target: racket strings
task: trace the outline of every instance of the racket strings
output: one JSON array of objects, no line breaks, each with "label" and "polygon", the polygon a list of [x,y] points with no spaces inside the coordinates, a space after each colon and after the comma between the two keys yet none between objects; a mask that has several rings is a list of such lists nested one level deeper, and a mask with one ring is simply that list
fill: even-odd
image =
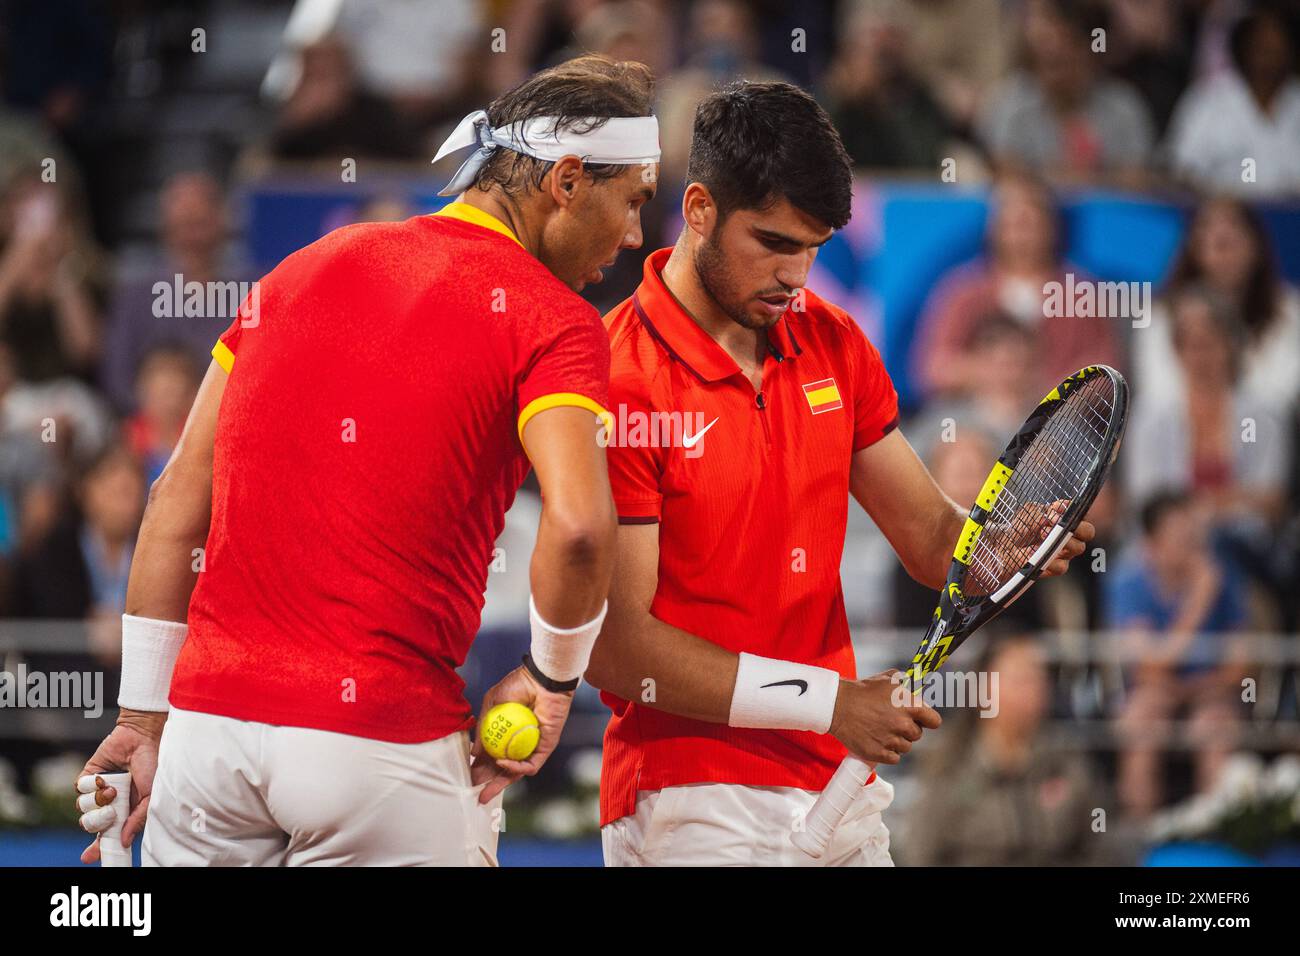
[{"label": "racket strings", "polygon": [[1058,515],[1051,512],[1056,502],[1063,511],[1086,487],[1100,457],[1115,408],[1114,386],[1108,376],[1097,376],[1072,391],[1031,442],[1003,488],[973,550],[963,590],[967,598],[993,594],[1027,563],[1044,538],[1043,531],[1056,523]]}]

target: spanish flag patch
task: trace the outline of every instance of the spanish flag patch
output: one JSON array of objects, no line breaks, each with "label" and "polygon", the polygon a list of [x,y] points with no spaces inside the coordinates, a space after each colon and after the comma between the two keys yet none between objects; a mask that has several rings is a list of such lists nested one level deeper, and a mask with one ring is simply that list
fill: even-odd
[{"label": "spanish flag patch", "polygon": [[814,415],[843,408],[839,390],[833,378],[827,378],[822,380],[802,385],[811,410]]}]

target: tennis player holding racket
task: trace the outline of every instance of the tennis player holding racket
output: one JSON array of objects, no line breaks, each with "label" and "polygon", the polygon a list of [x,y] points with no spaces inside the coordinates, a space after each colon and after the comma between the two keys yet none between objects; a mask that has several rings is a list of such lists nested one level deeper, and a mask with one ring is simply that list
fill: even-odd
[{"label": "tennis player holding racket", "polygon": [[[889,672],[858,681],[839,575],[850,496],[873,517],[912,576],[936,589],[944,583],[967,511],[943,494],[897,428],[897,396],[876,350],[846,312],[802,289],[818,248],[849,220],[852,184],[850,161],[828,117],[808,94],[786,84],[740,84],[707,98],[697,110],[683,210],[685,226],[676,246],[650,255],[637,293],[607,316],[612,352],[611,408],[626,416],[676,413],[692,425],[675,448],[661,442],[617,443],[609,449],[610,476],[621,525],[608,615],[587,673],[613,711],[605,739],[601,796],[602,833],[606,865],[891,865],[882,813],[892,799],[892,787],[879,777],[860,789],[820,860],[797,850],[790,839],[846,754],[883,766],[896,764],[940,717],[930,706],[896,706],[897,685]],[[1045,570],[1060,575],[1095,532],[1084,521]]]}]

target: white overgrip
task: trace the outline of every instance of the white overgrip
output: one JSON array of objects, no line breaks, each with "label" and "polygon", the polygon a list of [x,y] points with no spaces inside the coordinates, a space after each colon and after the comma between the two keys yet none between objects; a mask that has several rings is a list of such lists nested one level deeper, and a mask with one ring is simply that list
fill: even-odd
[{"label": "white overgrip", "polygon": [[122,846],[121,839],[122,829],[130,812],[130,774],[126,772],[98,774],[106,784],[116,789],[116,796],[111,805],[115,813],[115,821],[101,833],[99,843],[101,867],[132,867],[132,848]]},{"label": "white overgrip", "polygon": [[847,813],[873,772],[872,766],[856,757],[850,756],[843,761],[806,816],[803,830],[793,832],[791,839],[798,848],[810,856],[819,857],[824,853],[837,826]]}]

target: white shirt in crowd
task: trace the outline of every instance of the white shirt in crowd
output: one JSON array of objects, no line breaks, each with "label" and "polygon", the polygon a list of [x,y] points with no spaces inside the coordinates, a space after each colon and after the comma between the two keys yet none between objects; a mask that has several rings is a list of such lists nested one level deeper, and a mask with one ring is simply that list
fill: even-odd
[{"label": "white shirt in crowd", "polygon": [[[1300,295],[1293,288],[1285,288],[1279,297],[1279,314],[1263,336],[1247,345],[1243,356],[1240,389],[1273,405],[1282,416],[1300,400]],[[1183,372],[1173,347],[1168,308],[1163,302],[1153,306],[1150,326],[1133,330],[1131,342],[1134,368],[1134,382],[1139,383],[1143,398],[1162,404],[1182,395],[1184,389]]]},{"label": "white shirt in crowd", "polygon": [[[1171,121],[1167,145],[1170,163],[1175,172],[1209,189],[1258,199],[1300,193],[1300,80],[1290,78],[1276,96],[1271,114],[1264,113],[1239,74],[1229,72],[1198,82],[1181,98]],[[1245,177],[1247,159],[1253,160],[1252,178]]]}]

